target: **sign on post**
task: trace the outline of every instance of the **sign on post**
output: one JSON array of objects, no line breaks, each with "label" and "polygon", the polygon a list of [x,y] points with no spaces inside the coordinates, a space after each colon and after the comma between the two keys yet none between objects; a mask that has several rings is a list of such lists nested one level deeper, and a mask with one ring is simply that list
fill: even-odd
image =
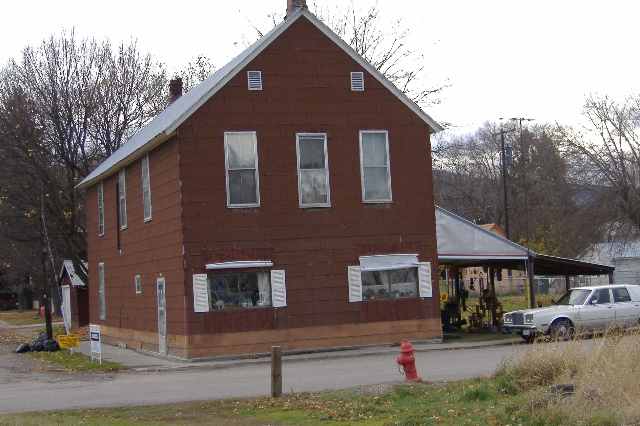
[{"label": "sign on post", "polygon": [[101,338],[100,325],[89,325],[89,331],[90,343],[91,359],[92,361],[97,359],[100,364],[102,363],[102,355]]},{"label": "sign on post", "polygon": [[79,335],[70,334],[68,335],[56,335],[56,339],[60,348],[63,349],[71,349],[79,347],[80,343]]}]

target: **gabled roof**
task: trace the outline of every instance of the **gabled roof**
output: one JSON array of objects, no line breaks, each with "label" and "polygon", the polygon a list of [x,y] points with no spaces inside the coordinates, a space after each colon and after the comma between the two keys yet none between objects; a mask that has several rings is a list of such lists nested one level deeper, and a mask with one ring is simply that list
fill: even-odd
[{"label": "gabled roof", "polygon": [[176,100],[133,136],[78,184],[76,188],[85,188],[110,175],[122,167],[131,163],[172,136],[177,128],[208,100],[221,89],[246,66],[295,22],[302,17],[305,17],[391,92],[416,114],[435,132],[444,129],[368,62],[358,54],[345,42],[319,19],[306,9],[301,9],[292,14],[227,64],[201,83]]},{"label": "gabled roof", "polygon": [[61,280],[65,273],[69,276],[69,278],[72,286],[77,287],[85,287],[85,282],[79,277],[75,271],[75,268],[71,259],[67,259],[63,261],[62,268],[60,274],[60,278]]}]

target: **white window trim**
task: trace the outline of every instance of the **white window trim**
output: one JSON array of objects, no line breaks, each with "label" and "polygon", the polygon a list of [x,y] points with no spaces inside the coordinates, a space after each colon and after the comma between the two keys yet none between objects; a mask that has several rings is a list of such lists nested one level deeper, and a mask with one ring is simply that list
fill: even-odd
[{"label": "white window trim", "polygon": [[[262,71],[258,70],[251,70],[247,71],[247,80],[248,90],[253,91],[261,91],[263,90],[263,86]],[[252,88],[250,82],[250,76],[249,78],[250,73],[258,73],[260,78],[260,86],[255,88]]]},{"label": "white window trim", "polygon": [[258,260],[254,261],[233,261],[214,263],[206,264],[206,270],[215,270],[234,269],[257,268],[270,268],[274,266],[273,261],[261,261]]},{"label": "white window trim", "polygon": [[[151,192],[150,171],[150,163],[149,154],[147,153],[141,160],[141,171],[143,208],[143,215],[145,208],[145,179],[148,187],[149,199],[149,216],[144,216],[144,223],[148,222],[152,220],[152,196]],[[145,177],[145,170],[146,172],[146,180]],[[144,167],[146,163],[146,168]]]},{"label": "white window trim", "polygon": [[[260,207],[260,194],[259,167],[257,131],[229,131],[224,133],[225,166],[226,186],[226,194],[227,208],[253,208]],[[227,136],[234,134],[249,134],[253,135],[255,143],[254,145],[255,165],[256,195],[257,203],[239,204],[231,204],[230,199],[229,174],[228,151],[228,141]],[[235,170],[252,170],[250,169],[232,169]]]},{"label": "white window trim", "polygon": [[120,220],[120,230],[126,230],[128,226],[127,207],[126,172],[126,168],[124,168],[119,171],[118,176],[118,214],[121,215]]},{"label": "white window trim", "polygon": [[[359,72],[351,72],[350,75],[350,79],[351,91],[359,92],[363,92],[365,91],[365,87],[364,72],[357,71]],[[354,87],[353,83],[353,79],[355,74],[360,74],[362,77],[362,89],[358,89]]]},{"label": "white window trim", "polygon": [[106,320],[106,314],[107,310],[106,305],[106,274],[105,269],[104,262],[98,262],[98,287],[99,309],[99,319],[103,321]]},{"label": "white window trim", "polygon": [[104,186],[102,180],[98,185],[97,189],[98,205],[98,236],[103,237],[105,234],[105,219],[104,196]]},{"label": "white window trim", "polygon": [[[362,202],[368,204],[393,203],[392,184],[391,179],[389,137],[388,130],[360,130],[359,135],[360,159],[361,184],[362,194]],[[364,170],[363,141],[363,134],[376,134],[378,133],[384,133],[386,141],[387,167],[389,199],[377,199],[367,200],[366,198]]]},{"label": "white window trim", "polygon": [[[141,274],[136,274],[134,277],[134,284],[135,292],[137,295],[142,294],[142,281]],[[138,289],[138,281],[140,285]]]},{"label": "white window trim", "polygon": [[[299,208],[324,208],[331,207],[331,194],[329,170],[328,147],[328,140],[327,133],[296,133],[296,150],[297,160],[298,190]],[[325,174],[325,182],[327,190],[327,203],[308,203],[306,204],[302,202],[301,181],[300,156],[300,138],[306,136],[321,136],[324,138]],[[302,169],[305,170],[321,170],[319,169]]]}]

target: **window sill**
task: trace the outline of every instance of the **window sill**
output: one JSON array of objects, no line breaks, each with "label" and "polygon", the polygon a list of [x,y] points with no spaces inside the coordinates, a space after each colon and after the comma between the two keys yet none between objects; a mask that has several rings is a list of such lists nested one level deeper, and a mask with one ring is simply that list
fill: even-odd
[{"label": "window sill", "polygon": [[325,209],[330,208],[333,206],[330,204],[315,204],[311,205],[299,205],[299,208],[302,209],[308,210],[309,209]]},{"label": "window sill", "polygon": [[393,200],[362,200],[362,203],[365,204],[393,204]]},{"label": "window sill", "polygon": [[148,223],[152,221],[152,219],[150,216],[149,218],[145,218],[144,221],[144,223]]},{"label": "window sill", "polygon": [[255,209],[260,207],[260,204],[249,204],[247,205],[227,205],[227,208],[230,209]]}]

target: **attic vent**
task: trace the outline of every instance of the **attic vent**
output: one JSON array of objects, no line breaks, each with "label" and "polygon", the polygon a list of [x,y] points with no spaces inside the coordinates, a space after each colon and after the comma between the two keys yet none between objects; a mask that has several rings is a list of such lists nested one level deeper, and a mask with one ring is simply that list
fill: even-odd
[{"label": "attic vent", "polygon": [[261,71],[248,71],[247,75],[248,77],[248,89],[251,90],[261,90],[263,89],[262,82],[262,75]]},{"label": "attic vent", "polygon": [[364,91],[364,73],[362,72],[351,72],[351,90],[354,91]]}]

